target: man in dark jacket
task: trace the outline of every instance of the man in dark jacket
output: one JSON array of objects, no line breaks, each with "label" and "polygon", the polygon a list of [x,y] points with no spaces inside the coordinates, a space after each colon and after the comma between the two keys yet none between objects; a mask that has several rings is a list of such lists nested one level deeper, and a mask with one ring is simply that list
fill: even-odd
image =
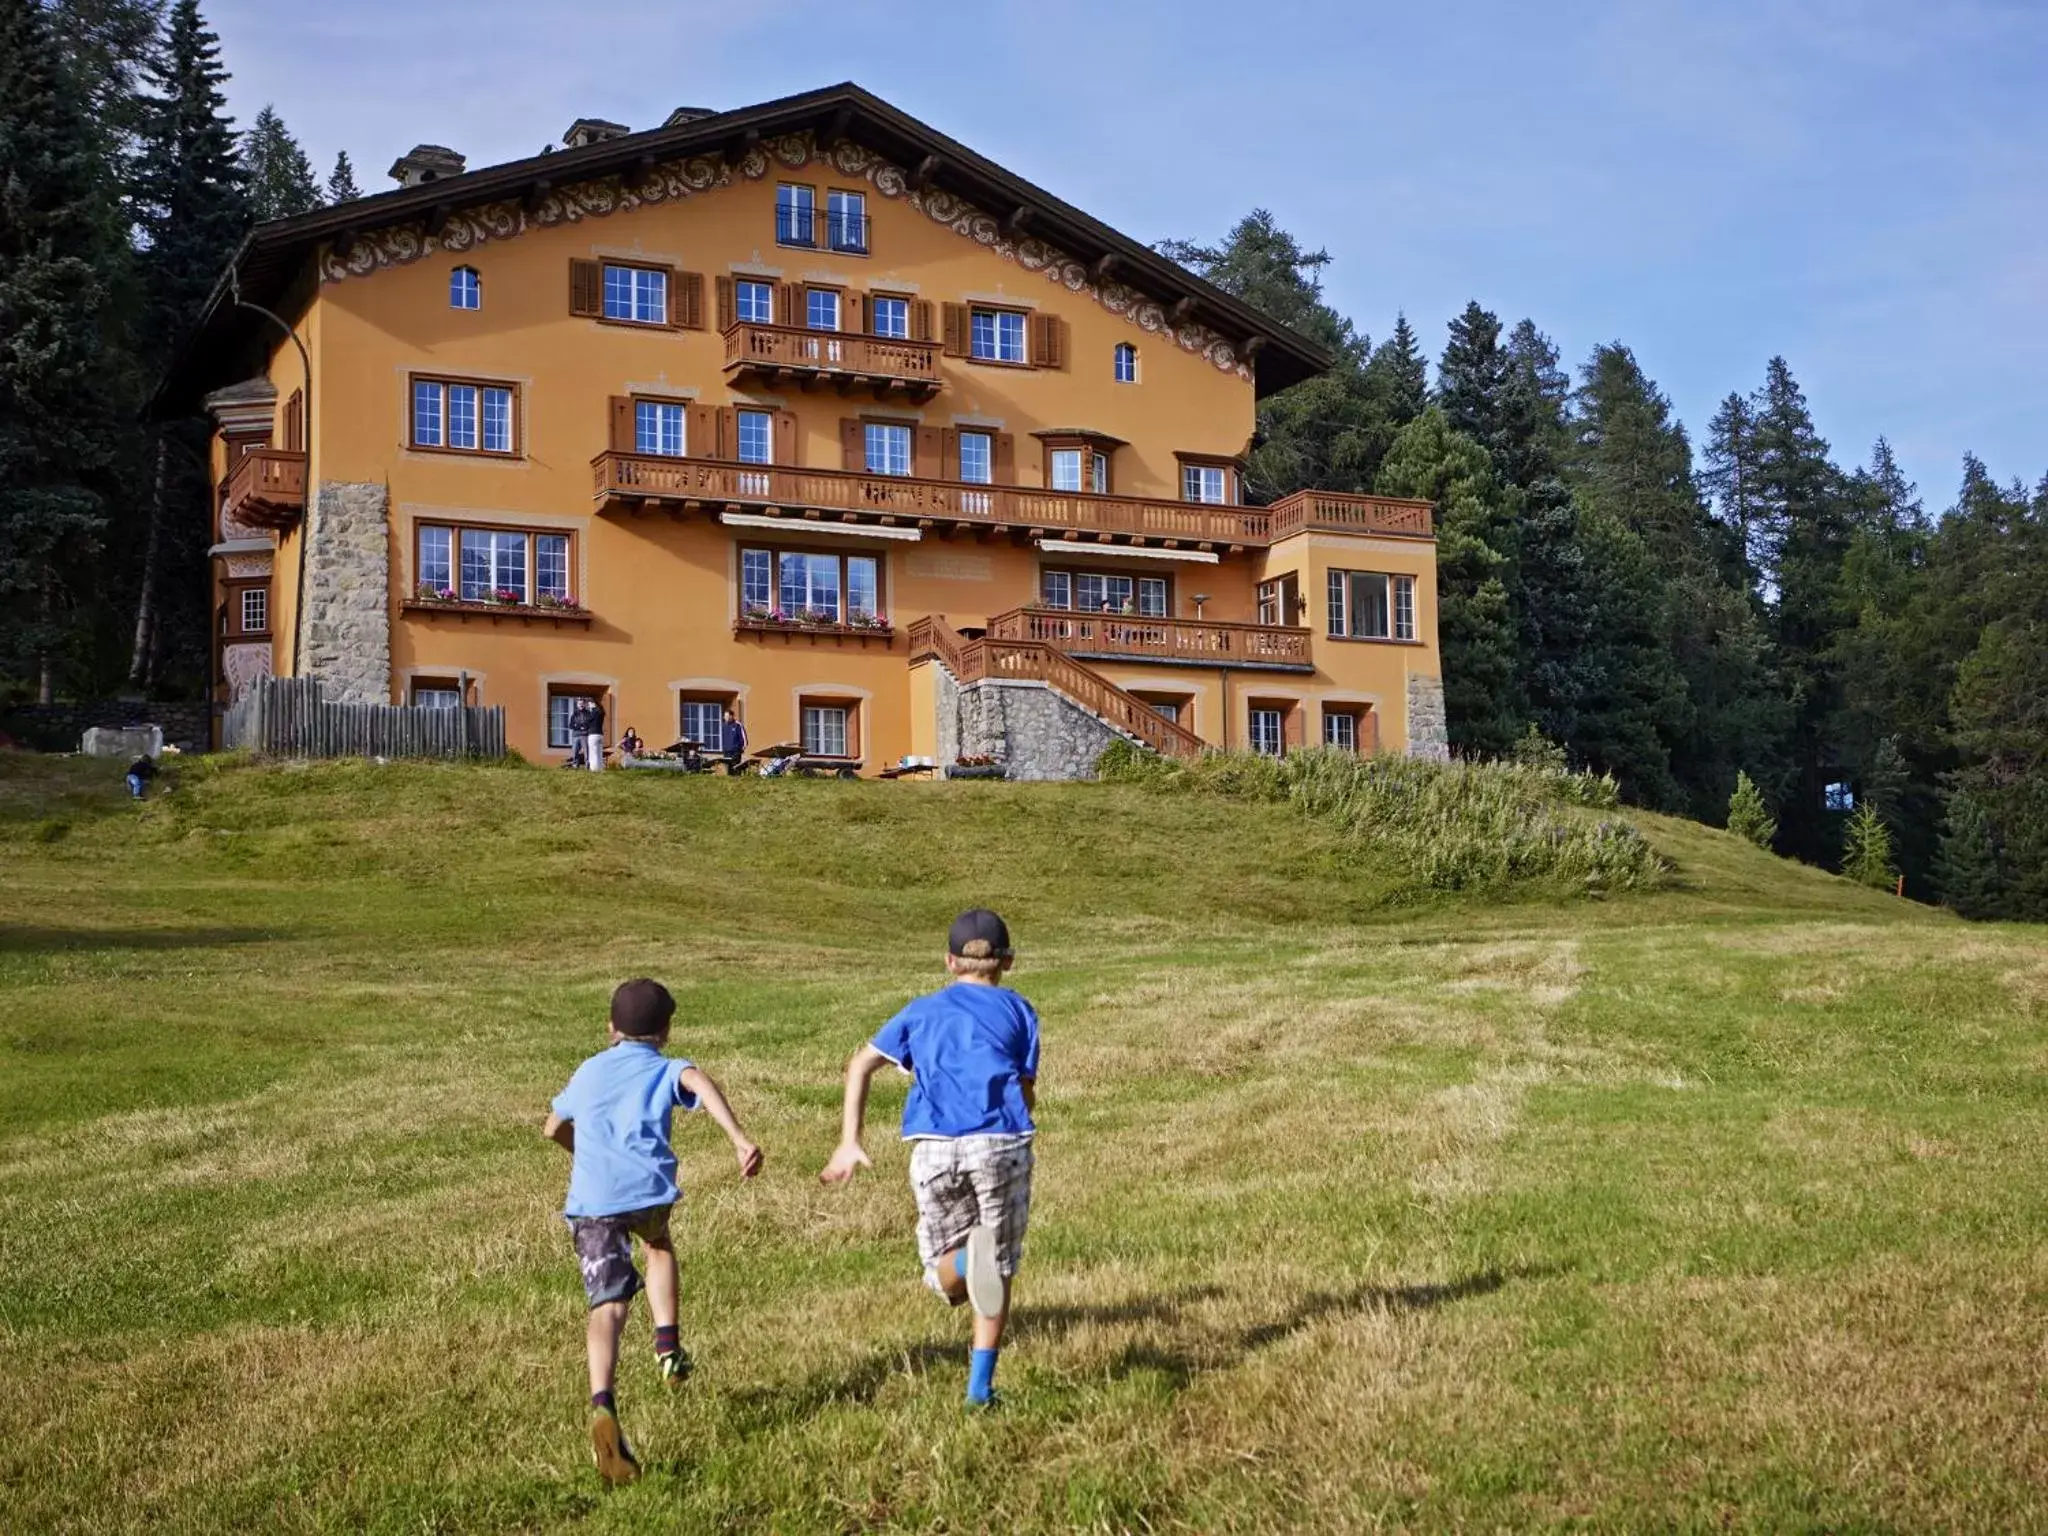
[{"label": "man in dark jacket", "polygon": [[585,734],[583,738],[585,757],[585,766],[594,771],[602,771],[605,766],[604,713],[601,701],[595,698],[585,700]]},{"label": "man in dark jacket", "polygon": [[720,743],[729,776],[739,774],[742,770],[747,739],[747,733],[732,709],[725,710]]}]

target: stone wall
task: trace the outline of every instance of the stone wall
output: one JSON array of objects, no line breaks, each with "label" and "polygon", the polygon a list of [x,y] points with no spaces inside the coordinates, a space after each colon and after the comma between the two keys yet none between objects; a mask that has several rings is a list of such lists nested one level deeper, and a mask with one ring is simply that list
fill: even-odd
[{"label": "stone wall", "polygon": [[328,701],[384,704],[390,701],[389,521],[387,488],[381,484],[327,482],[320,485],[310,529],[303,626],[304,674],[321,679]]},{"label": "stone wall", "polygon": [[1410,756],[1444,762],[1449,757],[1447,729],[1442,682],[1438,677],[1411,675],[1408,680],[1407,695],[1408,751]]},{"label": "stone wall", "polygon": [[962,756],[994,756],[1005,764],[1010,781],[1093,779],[1097,758],[1121,734],[1043,682],[988,679],[962,687],[942,666],[936,666],[937,752],[942,765]]},{"label": "stone wall", "polygon": [[93,727],[107,729],[154,725],[161,727],[164,741],[186,751],[204,751],[210,748],[212,711],[205,702],[173,703],[116,700],[46,705],[24,705],[0,711],[0,734],[40,751],[78,751],[85,731]]}]

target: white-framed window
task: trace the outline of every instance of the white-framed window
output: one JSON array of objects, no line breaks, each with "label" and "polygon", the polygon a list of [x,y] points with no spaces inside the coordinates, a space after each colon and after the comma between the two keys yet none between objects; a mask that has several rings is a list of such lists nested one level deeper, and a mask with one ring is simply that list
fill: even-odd
[{"label": "white-framed window", "polygon": [[475,268],[464,265],[452,269],[450,277],[450,307],[460,310],[479,310],[481,302],[481,276]]},{"label": "white-framed window", "polygon": [[1013,363],[1026,362],[1026,318],[1024,314],[1012,311],[973,309],[970,315],[970,353],[975,359]]},{"label": "white-framed window", "polygon": [[744,549],[741,553],[741,601],[743,614],[763,614],[774,607],[773,556],[767,549]]},{"label": "white-framed window", "polygon": [[680,705],[680,732],[683,738],[696,742],[699,746],[713,753],[723,751],[723,723],[727,702],[717,699],[684,697]]},{"label": "white-framed window", "polygon": [[835,289],[809,288],[806,293],[806,324],[809,329],[824,331],[839,331],[840,295]]},{"label": "white-framed window", "polygon": [[685,456],[685,407],[679,403],[642,400],[635,402],[635,445],[637,453],[666,456]]},{"label": "white-framed window", "polygon": [[1137,351],[1134,345],[1127,343],[1118,343],[1114,350],[1114,380],[1119,383],[1137,383]]},{"label": "white-framed window", "polygon": [[768,464],[773,462],[772,414],[768,411],[742,408],[737,411],[737,457],[743,463]]},{"label": "white-framed window", "polygon": [[741,278],[735,281],[736,318],[742,322],[753,324],[773,324],[773,287],[769,282],[755,279]]},{"label": "white-framed window", "polygon": [[896,339],[908,339],[910,334],[909,319],[909,301],[903,298],[877,295],[870,298],[871,328],[875,336]]},{"label": "white-framed window", "polygon": [[1415,636],[1414,578],[1382,573],[1332,570],[1328,573],[1326,595],[1326,632],[1336,638],[1413,640]]},{"label": "white-framed window", "polygon": [[259,586],[243,587],[240,598],[240,630],[244,633],[259,633],[268,630],[268,588]]},{"label": "white-framed window", "polygon": [[452,710],[461,707],[461,695],[457,688],[441,681],[414,681],[411,687],[411,702],[414,707],[432,709]]},{"label": "white-framed window", "polygon": [[809,185],[780,184],[777,191],[776,218],[776,239],[778,244],[809,247],[816,245],[815,190]]},{"label": "white-framed window", "polygon": [[1394,611],[1394,639],[1410,641],[1415,640],[1415,606],[1414,581],[1412,577],[1398,576],[1393,581]]},{"label": "white-framed window", "polygon": [[907,477],[912,471],[912,430],[909,426],[884,423],[866,423],[864,427],[865,462],[867,473]]},{"label": "white-framed window", "polygon": [[1249,711],[1249,739],[1252,750],[1263,755],[1278,757],[1284,752],[1284,713],[1279,709],[1255,707]]},{"label": "white-framed window", "polygon": [[848,709],[842,705],[805,704],[802,709],[802,748],[807,755],[831,757],[848,756]]},{"label": "white-framed window", "polygon": [[838,556],[780,551],[777,558],[777,583],[778,605],[785,615],[794,616],[805,614],[830,622],[839,622],[841,615],[842,577],[841,560]]},{"label": "white-framed window", "polygon": [[868,226],[864,193],[834,189],[828,192],[827,226],[829,246],[833,251],[860,254],[868,250]]},{"label": "white-framed window", "polygon": [[741,616],[755,618],[773,615],[792,621],[808,616],[821,621],[835,623],[880,618],[880,561],[876,556],[746,548],[740,552]]},{"label": "white-framed window", "polygon": [[526,603],[528,594],[527,541],[525,534],[498,530],[464,528],[460,538],[461,564],[460,597],[466,601],[490,601],[501,593],[509,594],[512,601]]},{"label": "white-framed window", "polygon": [[1090,453],[1090,489],[1096,494],[1107,494],[1109,487],[1109,460],[1106,454]]},{"label": "white-framed window", "polygon": [[600,690],[551,689],[548,698],[548,744],[550,748],[567,749],[572,743],[569,725],[576,705],[585,698],[601,700],[602,694]]},{"label": "white-framed window", "polygon": [[603,268],[603,290],[602,313],[607,319],[659,325],[667,324],[667,272],[663,270],[606,263]]},{"label": "white-framed window", "polygon": [[1228,472],[1223,466],[1186,464],[1182,468],[1183,499],[1187,501],[1217,504],[1228,502]]},{"label": "white-framed window", "polygon": [[978,431],[961,431],[958,438],[960,480],[967,483],[990,484],[993,480],[993,440],[991,434]]},{"label": "white-framed window", "polygon": [[1340,750],[1356,752],[1357,748],[1357,717],[1352,713],[1324,711],[1323,720],[1323,739],[1326,746]]},{"label": "white-framed window", "polygon": [[1140,577],[1137,583],[1139,615],[1147,617],[1165,617],[1167,613],[1168,599],[1167,579],[1159,577]]},{"label": "white-framed window", "polygon": [[509,386],[482,385],[434,379],[413,380],[412,445],[510,456],[514,445],[514,394]]},{"label": "white-framed window", "polygon": [[535,596],[566,602],[570,594],[569,569],[569,541],[567,535],[537,534],[534,539]]},{"label": "white-framed window", "polygon": [[1060,449],[1052,451],[1050,458],[1050,488],[1056,491],[1076,492],[1082,490],[1082,470],[1083,452],[1078,449]]},{"label": "white-framed window", "polygon": [[450,528],[443,526],[422,526],[419,530],[419,548],[417,580],[421,587],[441,591],[452,590],[454,583],[452,560],[453,534]]},{"label": "white-framed window", "polygon": [[1073,606],[1072,579],[1071,573],[1063,570],[1044,570],[1041,577],[1041,602],[1044,606],[1070,610]]},{"label": "white-framed window", "polygon": [[1169,611],[1169,589],[1166,577],[1135,577],[1119,573],[1046,569],[1041,572],[1041,602],[1044,606],[1072,610],[1083,613],[1106,612],[1163,618]]},{"label": "white-framed window", "polygon": [[878,597],[878,561],[872,556],[848,556],[846,560],[846,615],[849,620],[876,618],[880,616]]},{"label": "white-framed window", "polygon": [[1181,708],[1179,703],[1172,701],[1151,701],[1150,706],[1154,712],[1170,722],[1179,723]]}]

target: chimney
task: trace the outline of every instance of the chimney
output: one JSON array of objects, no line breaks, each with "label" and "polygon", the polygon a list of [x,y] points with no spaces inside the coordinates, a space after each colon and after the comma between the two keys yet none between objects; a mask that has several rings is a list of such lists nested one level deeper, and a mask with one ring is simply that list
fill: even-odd
[{"label": "chimney", "polygon": [[464,155],[443,146],[420,144],[394,162],[388,174],[404,187],[413,187],[461,175],[466,164]]},{"label": "chimney", "polygon": [[627,125],[600,119],[580,118],[573,123],[562,137],[563,146],[573,149],[625,136],[632,132]]},{"label": "chimney", "polygon": [[663,128],[671,128],[701,119],[718,115],[716,109],[691,106],[682,106],[673,110],[664,121]]}]

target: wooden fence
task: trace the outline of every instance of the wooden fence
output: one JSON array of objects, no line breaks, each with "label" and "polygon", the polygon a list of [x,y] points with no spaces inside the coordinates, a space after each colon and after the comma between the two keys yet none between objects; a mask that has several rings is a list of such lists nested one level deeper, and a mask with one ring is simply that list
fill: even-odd
[{"label": "wooden fence", "polygon": [[222,743],[229,748],[246,748],[264,755],[293,757],[502,758],[506,752],[503,706],[446,708],[329,702],[322,697],[321,684],[313,678],[274,678],[256,682],[227,710]]}]

